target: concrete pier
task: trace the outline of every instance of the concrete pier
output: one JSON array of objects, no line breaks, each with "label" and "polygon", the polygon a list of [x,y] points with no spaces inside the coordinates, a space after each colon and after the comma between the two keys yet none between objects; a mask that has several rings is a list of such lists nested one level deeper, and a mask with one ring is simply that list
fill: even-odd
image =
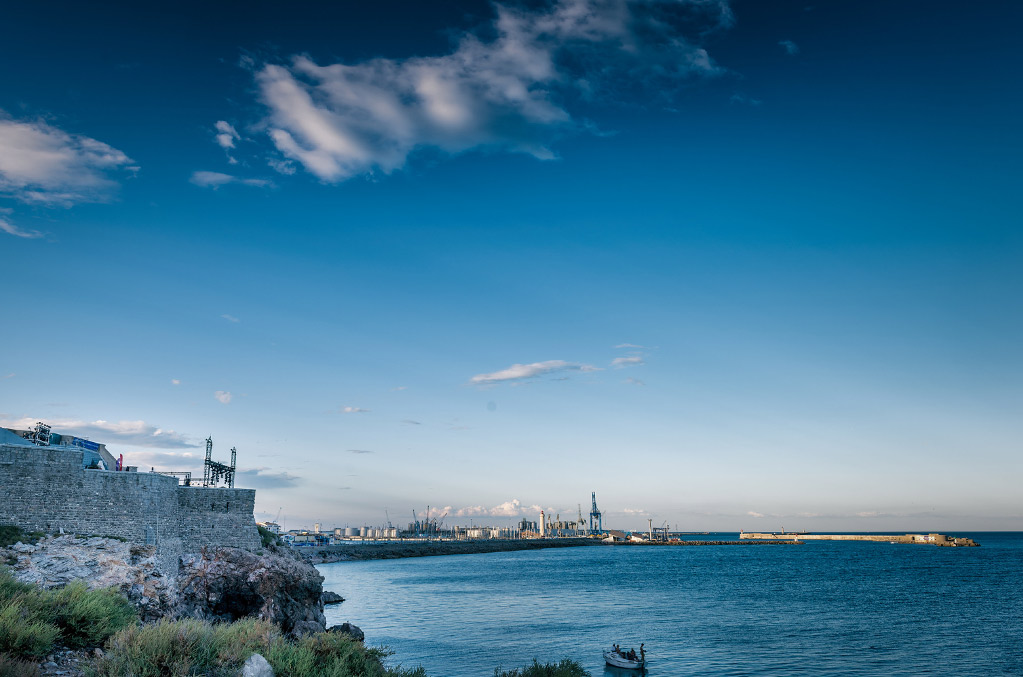
[{"label": "concrete pier", "polygon": [[889,534],[821,534],[774,532],[741,532],[740,539],[787,541],[829,540],[842,541],[867,541],[934,545],[946,547],[978,547],[979,544],[968,538],[954,537],[936,533],[895,535]]}]

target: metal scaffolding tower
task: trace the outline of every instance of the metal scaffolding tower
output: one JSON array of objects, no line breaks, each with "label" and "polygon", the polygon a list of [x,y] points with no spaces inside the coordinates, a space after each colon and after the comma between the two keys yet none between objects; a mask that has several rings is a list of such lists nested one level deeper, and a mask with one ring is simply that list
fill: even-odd
[{"label": "metal scaffolding tower", "polygon": [[234,488],[234,482],[236,466],[236,448],[232,447],[231,452],[231,461],[229,465],[218,462],[212,460],[212,436],[206,439],[206,455],[204,465],[204,472],[203,487],[215,487],[222,478],[229,488]]},{"label": "metal scaffolding tower", "polygon": [[591,498],[592,504],[590,515],[589,528],[591,533],[598,532],[598,533],[603,531],[602,526],[602,516],[600,511],[598,510],[595,498],[595,492],[591,492]]}]

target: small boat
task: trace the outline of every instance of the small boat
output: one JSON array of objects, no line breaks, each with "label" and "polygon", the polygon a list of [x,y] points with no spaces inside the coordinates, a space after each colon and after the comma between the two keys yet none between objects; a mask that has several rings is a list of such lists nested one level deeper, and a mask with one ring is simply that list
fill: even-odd
[{"label": "small boat", "polygon": [[603,656],[607,665],[620,668],[642,670],[645,666],[645,659],[641,658],[634,660],[630,659],[624,654],[613,649],[607,649],[603,651]]}]

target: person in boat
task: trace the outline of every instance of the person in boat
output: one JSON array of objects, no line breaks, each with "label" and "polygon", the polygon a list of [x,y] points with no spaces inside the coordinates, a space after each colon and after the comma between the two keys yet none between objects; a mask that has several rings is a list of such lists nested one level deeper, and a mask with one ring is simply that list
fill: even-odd
[{"label": "person in boat", "polygon": [[634,661],[637,659],[635,649],[633,648],[634,649],[630,649],[626,656],[629,660]]},{"label": "person in boat", "polygon": [[640,648],[640,660],[644,662],[645,662],[645,654],[644,643],[641,643]]}]

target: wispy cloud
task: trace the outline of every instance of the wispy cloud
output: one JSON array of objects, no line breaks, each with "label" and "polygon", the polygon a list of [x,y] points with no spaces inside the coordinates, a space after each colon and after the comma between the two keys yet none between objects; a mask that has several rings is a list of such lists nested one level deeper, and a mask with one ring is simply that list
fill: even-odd
[{"label": "wispy cloud", "polygon": [[285,471],[278,471],[263,467],[240,470],[236,472],[236,485],[244,487],[259,489],[270,489],[291,487],[301,482],[301,478]]},{"label": "wispy cloud", "polygon": [[14,377],[15,377],[16,373],[14,371],[3,376],[3,379],[10,379]]},{"label": "wispy cloud", "polygon": [[224,404],[229,404],[233,397],[232,393],[227,391],[217,390],[214,394],[215,399],[219,401]]},{"label": "wispy cloud", "polygon": [[240,322],[239,318],[236,317],[229,314],[222,314],[220,317],[230,322],[234,323],[238,323]]},{"label": "wispy cloud", "polygon": [[628,343],[622,343],[614,346],[615,349],[648,349],[648,347],[636,344]]},{"label": "wispy cloud", "polygon": [[543,375],[561,372],[579,371],[584,372],[598,371],[600,368],[589,365],[558,360],[551,360],[527,364],[514,364],[504,369],[494,372],[475,375],[470,380],[471,384],[482,385],[533,378]]},{"label": "wispy cloud", "polygon": [[179,379],[171,379],[171,383],[176,386],[181,384],[181,380]]},{"label": "wispy cloud", "polygon": [[0,217],[0,230],[10,235],[21,238],[28,239],[36,239],[41,238],[45,235],[42,232],[34,230],[24,230],[19,228],[3,217]]},{"label": "wispy cloud", "polygon": [[371,410],[363,408],[352,406],[344,406],[342,409],[342,413],[350,414],[357,413],[367,413]]},{"label": "wispy cloud", "polygon": [[0,193],[26,203],[67,206],[83,202],[101,202],[109,200],[119,183],[110,177],[117,171],[137,170],[132,161],[125,153],[93,138],[68,133],[41,120],[15,120],[0,109]]},{"label": "wispy cloud", "polygon": [[748,511],[746,514],[752,517],[757,518],[761,518],[765,517],[765,515],[761,513],[753,511]]},{"label": "wispy cloud", "polygon": [[630,385],[644,386],[647,384],[642,380],[630,377],[630,378],[625,379],[625,383],[632,384]]},{"label": "wispy cloud", "polygon": [[215,138],[217,143],[225,150],[235,148],[235,140],[240,140],[241,137],[232,125],[225,121],[216,121],[215,126],[217,133]]},{"label": "wispy cloud", "polygon": [[348,450],[350,453],[357,454],[372,454],[376,452],[374,452],[370,450],[356,449],[350,449]]},{"label": "wispy cloud", "polygon": [[754,107],[758,107],[763,104],[762,100],[747,96],[743,94],[735,93],[730,98],[731,103],[747,105]]},{"label": "wispy cloud", "polygon": [[556,157],[550,145],[560,134],[587,128],[571,116],[565,103],[643,87],[659,92],[673,91],[687,78],[717,74],[720,70],[696,41],[709,30],[730,25],[733,19],[726,0],[555,0],[518,8],[494,4],[496,19],[483,31],[463,33],[450,54],[404,59],[374,59],[353,64],[320,65],[307,56],[295,56],[286,64],[251,64],[261,100],[269,112],[264,122],[276,151],[326,182],[338,182],[360,174],[393,171],[403,166],[415,148],[433,148],[450,154],[483,147],[531,155],[542,160]]},{"label": "wispy cloud", "polygon": [[618,369],[633,366],[643,365],[645,360],[640,356],[630,356],[626,357],[622,357],[614,358],[611,363],[611,366]]},{"label": "wispy cloud", "polygon": [[792,56],[796,55],[800,53],[800,49],[797,44],[790,40],[781,40],[778,44],[784,49],[787,54]]},{"label": "wispy cloud", "polygon": [[188,441],[185,437],[172,430],[167,430],[141,420],[112,422],[103,420],[87,421],[72,419],[42,419],[31,417],[24,417],[20,419],[0,421],[0,426],[21,429],[30,429],[37,421],[42,420],[53,427],[54,432],[73,435],[108,444],[112,443],[161,448],[192,448],[200,445]]},{"label": "wispy cloud", "polygon": [[195,171],[190,178],[190,182],[201,187],[211,188],[215,190],[222,186],[232,184],[237,184],[256,187],[272,187],[274,182],[264,179],[258,179],[252,178],[246,179],[223,173],[210,171]]},{"label": "wispy cloud", "polygon": [[407,425],[415,425],[417,426],[422,425],[422,422],[416,420],[410,419],[405,419],[400,422]]}]

